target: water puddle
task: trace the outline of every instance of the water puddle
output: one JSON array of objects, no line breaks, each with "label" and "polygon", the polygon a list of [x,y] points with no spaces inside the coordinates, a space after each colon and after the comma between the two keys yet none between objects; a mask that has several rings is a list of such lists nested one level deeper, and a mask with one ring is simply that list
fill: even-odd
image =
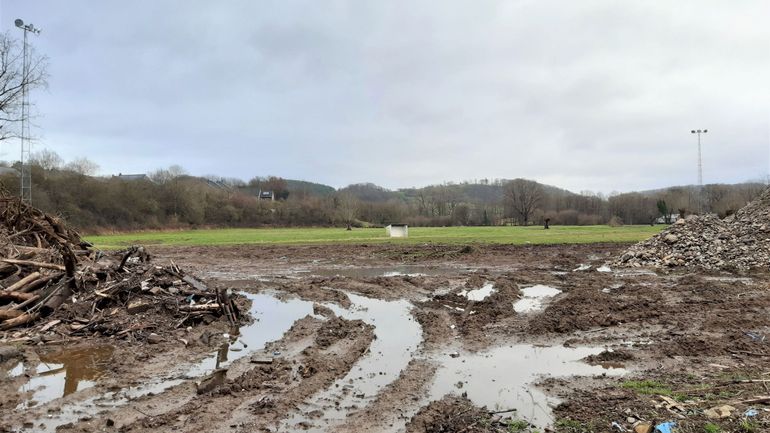
[{"label": "water puddle", "polygon": [[603,348],[593,348],[539,347],[521,344],[508,347],[499,347],[483,353],[461,353],[459,357],[452,357],[448,354],[437,355],[434,359],[441,365],[429,393],[430,400],[437,400],[450,393],[459,394],[466,392],[469,399],[478,405],[485,406],[490,410],[504,410],[515,409],[514,417],[526,420],[538,427],[545,427],[553,422],[553,416],[550,408],[557,404],[558,400],[545,394],[531,384],[543,377],[587,376],[604,374],[613,375],[625,374],[626,370],[608,365],[609,368],[589,365],[579,361],[587,356],[601,353]]},{"label": "water puddle", "polygon": [[[369,352],[355,363],[348,374],[323,391],[317,394],[300,407],[300,412],[291,417],[282,427],[282,431],[295,431],[298,423],[313,424],[320,420],[325,425],[313,427],[306,431],[327,431],[330,424],[343,421],[351,410],[363,407],[370,403],[383,388],[395,380],[413,357],[422,340],[422,329],[410,313],[412,304],[405,300],[385,301],[352,294],[348,294],[353,305],[349,310],[330,304],[326,305],[338,315],[346,319],[360,319],[376,327],[374,331],[376,338],[372,341]],[[304,415],[313,411],[321,411],[324,416],[319,420],[310,419]]]},{"label": "water puddle", "polygon": [[[164,375],[149,380],[142,385],[109,392],[82,400],[63,403],[57,412],[51,412],[34,422],[37,431],[52,432],[60,425],[76,421],[85,415],[123,406],[133,399],[162,392],[187,380],[203,376],[218,368],[226,366],[236,360],[264,348],[266,343],[280,339],[296,320],[313,314],[312,302],[295,299],[282,301],[269,294],[257,294],[241,293],[252,301],[250,313],[256,321],[239,329],[239,335],[231,339],[230,343],[210,356],[195,364],[177,366]],[[112,348],[108,347],[101,349],[78,350],[64,351],[60,354],[40,356],[44,362],[34,377],[22,387],[24,391],[34,391],[34,395],[20,404],[17,410],[21,411],[35,404],[41,404],[93,386],[103,373],[99,366],[111,356]]]},{"label": "water puddle", "polygon": [[[65,350],[39,355],[40,361],[36,368],[36,375],[18,389],[19,393],[31,393],[30,397],[19,404],[15,410],[23,410],[35,405],[44,404],[57,398],[64,397],[77,391],[93,387],[98,379],[103,378],[114,348],[109,346]],[[19,363],[14,369],[13,373],[24,371],[23,363]]]},{"label": "water puddle", "polygon": [[402,266],[372,267],[325,268],[312,269],[305,272],[315,276],[328,277],[344,277],[358,279],[381,277],[410,276],[432,276],[443,275],[451,273],[456,273],[460,270],[444,267],[437,267],[413,265],[403,265]]},{"label": "water puddle", "polygon": [[471,301],[482,301],[489,296],[495,292],[495,290],[492,283],[487,283],[482,287],[478,289],[470,290],[463,290],[458,294],[465,297]]},{"label": "water puddle", "polygon": [[563,292],[560,290],[549,286],[541,285],[530,286],[520,290],[523,297],[514,303],[514,310],[518,313],[525,313],[541,310],[545,299],[555,296]]}]

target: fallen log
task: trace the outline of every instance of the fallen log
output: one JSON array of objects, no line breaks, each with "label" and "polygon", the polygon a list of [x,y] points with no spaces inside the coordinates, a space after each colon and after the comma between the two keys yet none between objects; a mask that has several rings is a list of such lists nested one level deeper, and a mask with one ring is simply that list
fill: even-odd
[{"label": "fallen log", "polygon": [[39,313],[25,313],[15,318],[10,319],[0,323],[0,330],[8,330],[34,321],[39,317]]},{"label": "fallen log", "polygon": [[3,290],[5,292],[23,291],[22,289],[28,284],[39,278],[42,275],[37,271],[30,274],[8,287]]},{"label": "fallen log", "polygon": [[219,303],[213,303],[209,304],[203,304],[185,305],[179,307],[179,311],[186,312],[212,311],[220,311],[221,307]]},{"label": "fallen log", "polygon": [[0,310],[0,321],[9,320],[9,319],[13,319],[22,315],[24,312],[17,310]]},{"label": "fallen log", "polygon": [[39,262],[28,260],[23,260],[7,258],[0,258],[0,262],[2,262],[24,266],[28,266],[41,268],[52,269],[61,271],[65,271],[65,266],[60,265],[52,263]]},{"label": "fallen log", "polygon": [[11,292],[12,291],[2,291],[0,294],[0,301],[8,301],[8,300],[12,301],[23,302],[28,300],[34,297],[34,294],[15,291]]}]

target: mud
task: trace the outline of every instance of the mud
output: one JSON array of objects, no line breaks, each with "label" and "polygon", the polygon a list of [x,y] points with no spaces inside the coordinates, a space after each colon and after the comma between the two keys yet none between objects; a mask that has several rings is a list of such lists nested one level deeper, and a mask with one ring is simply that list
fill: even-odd
[{"label": "mud", "polygon": [[[708,422],[728,431],[770,431],[768,406],[756,397],[765,396],[770,364],[770,299],[767,274],[759,272],[741,274],[609,269],[601,266],[625,247],[621,245],[524,246],[334,245],[155,249],[158,262],[171,260],[205,278],[208,285],[241,291],[242,312],[251,312],[241,329],[232,329],[221,319],[190,328],[169,322],[156,329],[109,337],[119,331],[70,336],[66,330],[54,328],[52,337],[16,341],[7,333],[0,345],[16,345],[20,353],[0,360],[0,422],[8,431],[218,431],[465,432],[553,430],[559,432],[611,431],[613,422],[630,431],[637,423],[677,420],[681,431],[702,431]],[[727,404],[735,408],[727,418],[709,419],[708,409]],[[159,332],[157,343],[147,341],[151,331]],[[757,409],[756,415],[744,416],[748,409]]]}]

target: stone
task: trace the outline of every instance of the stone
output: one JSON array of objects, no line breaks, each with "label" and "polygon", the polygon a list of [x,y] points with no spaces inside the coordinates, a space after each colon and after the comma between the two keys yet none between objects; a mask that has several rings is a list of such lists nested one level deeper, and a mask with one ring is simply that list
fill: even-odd
[{"label": "stone", "polygon": [[634,433],[651,433],[653,432],[653,428],[652,424],[648,423],[644,422],[646,423],[641,423],[636,425],[634,428]]},{"label": "stone", "polygon": [[147,338],[147,342],[150,344],[157,344],[163,342],[164,340],[161,336],[155,333],[150,333]]},{"label": "stone", "polygon": [[679,239],[679,237],[673,234],[668,234],[664,237],[664,241],[669,244],[671,244],[676,243]]},{"label": "stone", "polygon": [[0,363],[13,359],[17,359],[21,357],[21,351],[17,347],[13,346],[0,346]]},{"label": "stone", "polygon": [[128,304],[127,310],[129,314],[137,314],[148,310],[152,308],[153,304],[141,300],[137,300]]},{"label": "stone", "polygon": [[715,407],[705,410],[704,413],[705,416],[711,419],[718,419],[730,417],[736,409],[735,407],[728,405],[723,405],[721,406]]}]

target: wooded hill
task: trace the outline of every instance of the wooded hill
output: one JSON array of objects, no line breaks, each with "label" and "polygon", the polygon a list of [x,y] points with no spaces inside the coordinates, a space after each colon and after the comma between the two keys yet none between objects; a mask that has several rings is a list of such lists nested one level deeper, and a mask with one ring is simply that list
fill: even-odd
[{"label": "wooded hill", "polygon": [[[306,181],[257,176],[248,182],[211,176],[205,178],[189,176],[179,169],[159,170],[147,176],[131,177],[108,176],[100,177],[87,175],[76,167],[58,168],[32,165],[33,203],[44,211],[60,215],[74,226],[85,232],[207,226],[222,227],[382,225],[398,221],[418,226],[541,224],[547,219],[553,224],[579,225],[612,224],[647,224],[662,215],[703,211],[725,216],[747,203],[766,187],[760,183],[705,186],[700,195],[694,186],[673,187],[661,190],[618,194],[607,197],[587,192],[579,194],[555,187],[521,179],[510,180],[487,180],[391,190],[372,184],[355,184],[336,190],[330,186]],[[0,181],[9,192],[16,193],[19,188],[18,173],[0,174]],[[274,192],[274,200],[259,199],[260,190]]]}]

